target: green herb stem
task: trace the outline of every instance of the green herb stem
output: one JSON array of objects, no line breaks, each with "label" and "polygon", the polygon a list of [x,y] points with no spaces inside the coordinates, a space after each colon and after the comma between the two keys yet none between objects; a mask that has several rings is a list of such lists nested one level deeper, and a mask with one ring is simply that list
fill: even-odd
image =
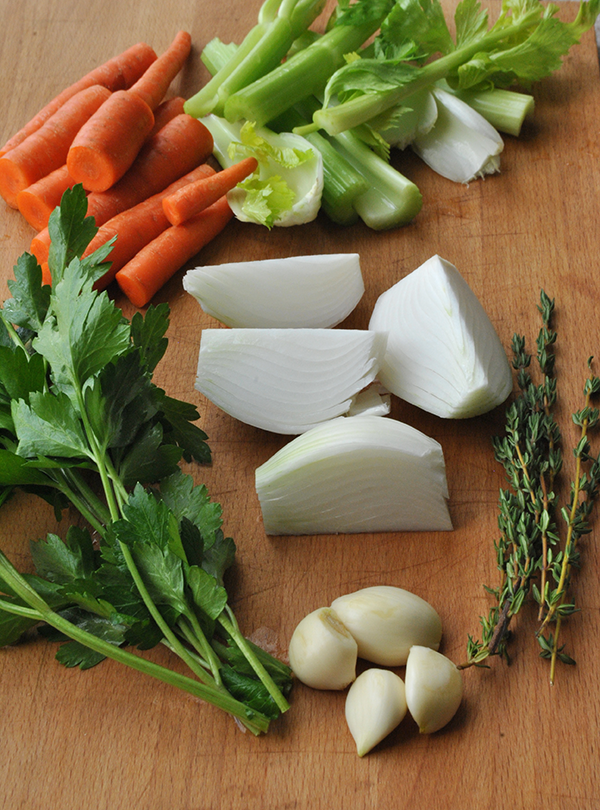
[{"label": "green herb stem", "polygon": [[[0,609],[19,616],[45,622],[73,640],[105,656],[170,685],[181,689],[235,716],[250,730],[256,735],[266,732],[269,726],[268,718],[256,711],[251,711],[228,693],[197,681],[129,652],[94,635],[76,626],[53,611],[44,603],[44,609],[34,609],[25,607],[0,599]],[[21,576],[13,569],[15,576],[9,571],[12,567],[0,551],[0,568],[6,581],[17,592],[21,590],[18,580]]]},{"label": "green herb stem", "polygon": [[218,620],[221,625],[238,646],[246,659],[262,682],[280,710],[285,713],[290,707],[288,702],[279,689],[270,675],[251,649],[242,633],[240,631],[234,615],[228,605],[226,608],[227,616],[223,612]]}]

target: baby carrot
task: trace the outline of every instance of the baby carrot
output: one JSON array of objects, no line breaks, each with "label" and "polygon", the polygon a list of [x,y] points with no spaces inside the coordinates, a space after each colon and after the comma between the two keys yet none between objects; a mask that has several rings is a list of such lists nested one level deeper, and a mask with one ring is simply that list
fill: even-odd
[{"label": "baby carrot", "polygon": [[17,194],[21,191],[64,164],[72,141],[83,122],[90,118],[93,114],[112,93],[102,85],[94,85],[81,91],[70,99],[41,127],[30,135],[27,139],[0,158],[0,194],[10,206],[17,208]]},{"label": "baby carrot", "polygon": [[73,186],[75,182],[68,172],[67,166],[63,165],[17,194],[17,207],[28,223],[38,231],[42,230],[47,226],[49,217],[55,207],[59,205],[64,191]]},{"label": "baby carrot", "polygon": [[127,264],[117,272],[116,279],[120,288],[134,306],[141,307],[145,306],[162,286],[190,259],[222,231],[233,215],[226,198],[222,197],[211,206],[183,224],[169,227],[145,247]]},{"label": "baby carrot", "polygon": [[182,67],[191,49],[191,36],[186,32],[180,31],[169,47],[148,69],[130,89],[113,93],[111,97],[80,129],[69,150],[67,161],[70,174],[89,191],[104,191],[114,185],[125,173],[133,163],[142,145],[154,127],[154,109],[158,106],[170,84]]},{"label": "baby carrot", "polygon": [[[175,117],[144,145],[131,168],[114,186],[104,192],[93,192],[88,195],[88,215],[93,216],[98,228],[113,217],[164,189],[170,184],[206,161],[213,149],[213,139],[207,127],[198,120],[184,113]],[[40,263],[47,260],[50,240],[47,230],[37,234],[32,241],[30,250]]]},{"label": "baby carrot", "polygon": [[163,199],[162,203],[164,211],[169,222],[173,225],[178,225],[210,206],[253,172],[258,167],[258,161],[253,157],[248,157],[236,163],[209,177],[203,178],[181,188]]},{"label": "baby carrot", "polygon": [[192,182],[215,174],[215,170],[207,164],[203,164],[168,186],[165,190],[149,197],[140,203],[118,214],[103,225],[92,240],[83,255],[87,256],[103,245],[113,237],[117,237],[108,259],[111,263],[110,269],[94,285],[96,289],[104,289],[114,278],[117,272],[131,260],[141,249],[169,227],[169,223],[163,211],[162,202],[165,194],[170,194]]},{"label": "baby carrot", "polygon": [[10,138],[0,150],[0,156],[14,148],[33,132],[40,128],[65,102],[77,93],[86,88],[97,84],[102,85],[112,91],[126,89],[136,82],[156,58],[156,52],[146,43],[140,42],[99,66],[65,89],[47,104],[22,128]]}]

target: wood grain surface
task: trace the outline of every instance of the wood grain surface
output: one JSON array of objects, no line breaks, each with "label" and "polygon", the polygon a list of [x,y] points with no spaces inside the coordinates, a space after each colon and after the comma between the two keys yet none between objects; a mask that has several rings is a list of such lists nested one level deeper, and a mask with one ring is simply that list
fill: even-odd
[{"label": "wood grain surface", "polygon": [[[564,625],[564,638],[578,665],[560,668],[555,686],[549,684],[547,663],[538,657],[534,611],[526,609],[514,625],[511,666],[494,659],[490,669],[465,672],[465,699],[450,726],[433,736],[421,736],[410,718],[368,756],[359,760],[344,718],[344,694],[319,693],[296,685],[290,711],[261,739],[244,733],[222,712],[109,661],[87,672],[64,670],[54,659],[55,647],[33,636],[0,652],[0,806],[5,810],[221,810],[289,808],[428,808],[594,810],[600,808],[599,539],[597,530],[584,540],[582,570],[575,580],[579,612]],[[384,233],[334,226],[322,215],[311,225],[270,231],[234,221],[197,259],[202,264],[313,253],[359,252],[366,285],[365,296],[344,326],[365,328],[377,295],[436,253],[455,263],[483,304],[508,351],[515,330],[534,340],[538,327],[537,303],[541,287],[557,300],[558,366],[565,444],[574,441],[568,414],[578,407],[588,356],[600,353],[600,80],[594,35],[590,31],[568,57],[561,71],[535,88],[536,113],[518,141],[507,136],[500,174],[463,187],[436,176],[409,153],[394,156],[395,165],[418,184],[424,196],[423,210],[409,227]],[[503,408],[477,419],[455,422],[441,420],[394,400],[392,414],[441,441],[446,459],[454,532],[281,538],[265,536],[254,486],[254,469],[288,440],[238,423],[205,401],[193,388],[201,329],[216,325],[182,289],[180,272],[154,300],[171,303],[170,346],[155,378],[171,395],[196,402],[214,454],[211,467],[187,467],[224,506],[225,529],[238,543],[238,560],[228,582],[243,631],[269,640],[283,657],[294,626],[306,613],[362,586],[391,583],[414,591],[435,605],[444,623],[443,652],[457,662],[465,658],[467,635],[479,633],[478,618],[490,604],[481,583],[497,581],[493,545],[497,532],[497,501],[504,474],[493,458],[490,437],[503,426]],[[259,0],[160,0],[89,0],[85,4],[71,0],[0,0],[0,141],[4,141],[57,92],[95,66],[142,38],[160,53],[181,27],[193,34],[194,54],[170,92],[190,96],[208,78],[198,56],[208,39],[239,40],[256,20]],[[0,512],[0,545],[19,568],[30,571],[28,542],[54,530],[63,535],[69,520],[56,524],[51,510],[34,498],[18,494]],[[28,248],[33,232],[17,212],[0,206],[0,264],[2,299],[17,256]],[[176,665],[165,650],[143,654]],[[572,19],[576,6],[565,2],[559,15]],[[112,290],[128,316],[133,309]]]}]

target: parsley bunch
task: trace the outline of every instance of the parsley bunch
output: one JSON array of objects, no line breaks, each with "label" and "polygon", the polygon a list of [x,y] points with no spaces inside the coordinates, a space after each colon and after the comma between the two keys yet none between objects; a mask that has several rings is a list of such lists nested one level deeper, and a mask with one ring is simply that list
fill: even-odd
[{"label": "parsley bunch", "polygon": [[[212,502],[205,487],[180,471],[179,460],[206,462],[211,458],[205,435],[193,422],[199,417],[194,405],[171,398],[152,382],[152,373],[167,348],[168,306],[161,305],[127,320],[106,294],[94,291],[94,282],[104,273],[112,242],[84,259],[80,258],[97,230],[79,185],[66,193],[50,221],[52,287],[42,285],[41,269],[31,254],[20,256],[9,288],[13,296],[0,311],[0,504],[17,488],[36,493],[52,504],[58,517],[71,504],[81,513],[87,526],[71,525],[64,541],[54,534],[30,544],[36,575],[20,575],[0,550],[0,646],[12,643],[33,626],[53,640],[64,640],[56,656],[64,665],[89,668],[108,656],[188,691],[234,715],[255,734],[268,730],[269,722],[289,707],[285,696],[292,682],[289,668],[243,638],[229,604],[223,578],[234,559],[236,544],[222,533],[221,505]],[[187,663],[194,677],[183,676],[126,649],[129,645],[145,651],[162,642]]]}]

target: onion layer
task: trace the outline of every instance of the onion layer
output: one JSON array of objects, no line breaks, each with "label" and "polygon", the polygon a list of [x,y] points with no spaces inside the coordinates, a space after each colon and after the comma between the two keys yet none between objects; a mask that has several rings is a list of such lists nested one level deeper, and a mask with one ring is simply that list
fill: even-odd
[{"label": "onion layer", "polygon": [[370,329],[388,332],[387,349],[378,379],[387,389],[401,398],[431,413],[448,418],[467,418],[487,412],[502,403],[508,396],[512,387],[512,377],[509,362],[495,330],[480,302],[454,266],[436,255],[382,294],[376,302],[369,325]]},{"label": "onion layer", "polygon": [[308,329],[205,329],[202,334],[197,373],[196,388],[217,406],[240,421],[273,432],[285,434],[299,434],[325,421],[346,414],[352,405],[354,396],[372,382],[378,373],[385,349],[387,335],[367,330]]},{"label": "onion layer", "polygon": [[224,264],[216,266],[197,267],[188,271],[183,278],[183,288],[197,299],[205,312],[230,327],[279,328],[328,328],[337,325],[349,315],[356,306],[364,293],[364,285],[358,254],[332,254],[294,257]]},{"label": "onion layer", "polygon": [[446,501],[448,493],[442,449],[438,442],[406,424],[378,416],[340,418],[316,427],[293,440],[255,471],[255,481],[266,533],[273,535],[296,535],[395,531],[431,531],[452,529]]}]

